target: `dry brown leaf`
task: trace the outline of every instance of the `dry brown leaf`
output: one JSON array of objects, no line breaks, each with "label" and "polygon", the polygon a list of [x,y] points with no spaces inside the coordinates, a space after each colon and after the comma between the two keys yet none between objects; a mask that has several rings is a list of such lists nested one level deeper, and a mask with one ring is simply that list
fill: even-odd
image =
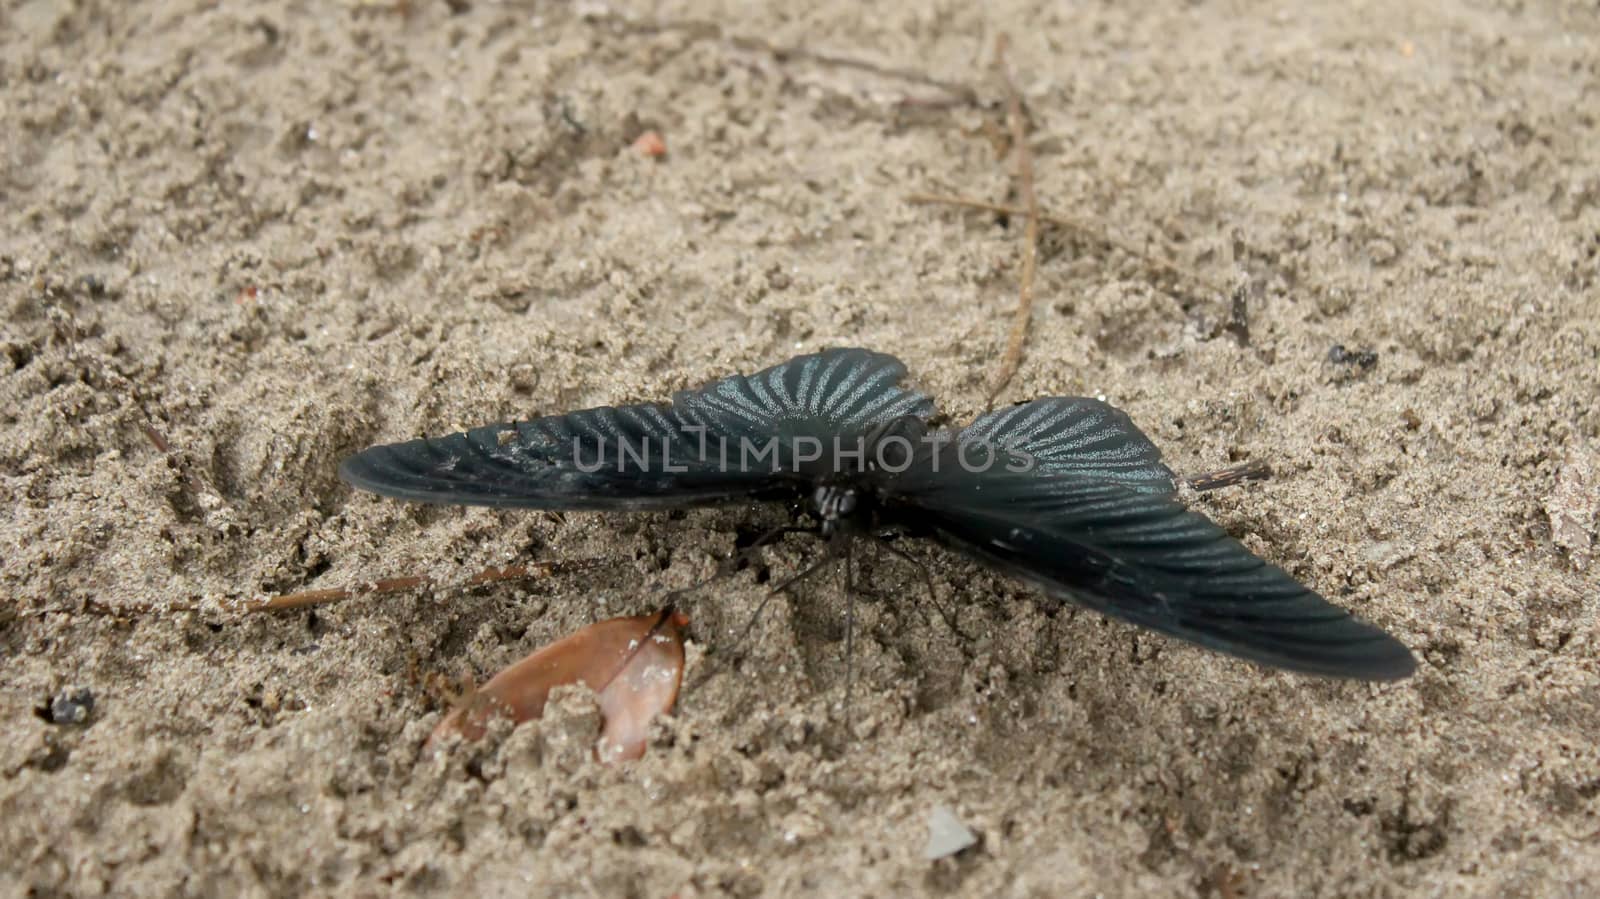
[{"label": "dry brown leaf", "polygon": [[453,732],[470,741],[482,738],[492,717],[503,714],[517,724],[540,717],[552,688],[579,683],[596,693],[602,716],[602,732],[595,753],[605,763],[639,758],[644,752],[650,721],[673,707],[681,684],[685,658],[682,631],[689,619],[670,608],[648,615],[607,619],[544,647],[495,675],[441,721],[429,738],[430,746]]}]

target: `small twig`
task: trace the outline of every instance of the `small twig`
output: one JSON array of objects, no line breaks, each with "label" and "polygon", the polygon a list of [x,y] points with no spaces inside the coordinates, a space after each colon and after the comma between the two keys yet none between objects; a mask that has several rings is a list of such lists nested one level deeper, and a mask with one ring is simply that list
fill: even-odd
[{"label": "small twig", "polygon": [[121,373],[101,354],[81,346],[80,335],[85,331],[75,317],[58,309],[53,310],[53,320],[59,337],[65,342],[72,361],[92,372],[109,388],[122,391],[133,410],[144,420],[138,423],[142,435],[166,460],[169,467],[177,476],[179,483],[190,496],[204,495],[214,507],[226,509],[229,505],[209,479],[189,466],[174,452],[170,440],[155,426],[157,419],[150,412],[152,402],[134,381]]},{"label": "small twig", "polygon": [[[977,91],[966,85],[937,79],[911,69],[880,65],[869,61],[814,51],[801,47],[781,47],[760,38],[740,36],[724,38],[737,49],[756,50],[771,55],[778,63],[790,58],[807,60],[824,66],[860,71],[889,80],[898,80],[939,90],[949,95],[949,103],[971,105],[978,103]],[[914,105],[935,105],[935,101],[908,97],[900,102]]]},{"label": "small twig", "polygon": [[[1040,212],[1039,218],[1041,222],[1064,228],[1123,253],[1175,278],[1220,294],[1228,293],[1221,285],[1181,266],[1167,258],[1150,253],[1109,235],[1100,227],[1088,221],[1052,213]],[[1025,216],[1028,210],[1019,207],[952,195],[917,192],[906,195],[906,200],[911,203],[949,205],[982,210],[1006,215]]]},{"label": "small twig", "polygon": [[171,455],[171,448],[170,444],[164,436],[149,423],[144,423],[140,426],[144,435],[151,444],[160,452],[165,455]]},{"label": "small twig", "polygon": [[[329,588],[232,601],[223,601],[222,608],[247,613],[292,610],[365,596],[393,594],[435,585],[436,579],[423,575],[383,579],[347,588]],[[522,579],[539,579],[594,569],[609,562],[601,557],[577,560],[544,562],[485,569],[461,581],[443,586],[464,589],[502,581]],[[113,605],[91,599],[85,602],[83,610],[97,614],[118,616],[172,612],[196,612],[205,607],[200,602],[181,600],[165,604],[135,603]],[[62,612],[67,610],[53,607],[40,612]]]},{"label": "small twig", "polygon": [[1247,481],[1268,479],[1272,473],[1270,466],[1264,461],[1254,460],[1225,468],[1193,476],[1185,479],[1187,484],[1196,491],[1208,491],[1233,486]]},{"label": "small twig", "polygon": [[1017,174],[1025,209],[1026,219],[1018,302],[1007,344],[997,375],[988,395],[988,403],[991,408],[999,394],[1007,385],[1020,367],[1031,321],[1037,263],[1039,211],[1034,178],[1033,163],[1021,96],[1010,75],[1005,62],[1008,37],[1003,33],[996,38],[994,66],[1006,90],[1007,118],[1017,162]]},{"label": "small twig", "polygon": [[760,37],[727,33],[718,23],[697,20],[651,21],[636,19],[614,12],[606,12],[586,17],[589,21],[610,24],[628,33],[647,35],[679,34],[693,41],[710,40],[720,42],[736,50],[763,54],[780,64],[793,60],[810,62],[825,67],[858,71],[882,78],[935,89],[946,94],[944,98],[921,98],[906,96],[898,102],[904,106],[932,107],[979,105],[978,91],[967,85],[938,79],[912,69],[882,65],[865,60],[822,52],[803,47],[778,45]]},{"label": "small twig", "polygon": [[[153,423],[148,420],[140,425],[141,431],[149,443],[164,456],[168,467],[175,475],[191,501],[201,498],[214,508],[228,509],[228,503],[209,476],[198,470],[175,452],[170,442],[161,431],[155,428]],[[135,393],[135,403],[143,403]]]},{"label": "small twig", "polygon": [[[235,607],[248,612],[288,610],[341,601],[361,596],[391,594],[433,585],[434,579],[424,575],[385,579],[352,588],[336,588],[306,591],[256,599],[239,603]],[[463,589],[501,581],[528,578],[542,578],[596,568],[605,563],[606,559],[584,559],[582,560],[543,562],[486,569],[450,586]]]}]

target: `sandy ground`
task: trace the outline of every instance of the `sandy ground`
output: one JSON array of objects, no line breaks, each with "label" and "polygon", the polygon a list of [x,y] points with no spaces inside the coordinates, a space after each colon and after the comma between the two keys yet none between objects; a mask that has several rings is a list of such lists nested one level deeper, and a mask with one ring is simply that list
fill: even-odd
[{"label": "sandy ground", "polygon": [[[612,6],[533,3],[32,3],[0,13],[0,340],[0,555],[0,884],[8,895],[619,894],[1591,895],[1600,890],[1600,593],[1584,558],[1600,476],[1600,18],[1592,4],[1170,4],[914,3],[892,12],[831,0],[798,14],[702,0]],[[757,509],[606,517],[420,508],[350,492],[334,475],[340,457],[372,442],[667,392],[830,344],[892,350],[957,419],[979,410],[1017,292],[1020,222],[903,201],[910,189],[1016,202],[1014,178],[983,129],[1003,97],[987,66],[1000,30],[1032,115],[1041,204],[1224,285],[1248,284],[1249,343],[1222,329],[1228,299],[1070,231],[1045,232],[1031,348],[1005,399],[1098,393],[1129,410],[1183,472],[1266,458],[1278,477],[1197,501],[1249,545],[1415,648],[1420,672],[1399,685],[1344,684],[1274,673],[1064,609],[956,557],[924,553],[961,632],[947,629],[904,564],[877,562],[856,648],[851,733],[845,727],[842,593],[827,579],[775,602],[737,669],[709,666],[774,580],[815,559],[816,546],[796,536],[694,601],[694,684],[641,763],[609,770],[588,759],[596,712],[580,694],[564,697],[545,721],[433,760],[419,750],[446,701],[440,680],[485,675],[587,621],[650,609],[783,513]],[[493,563],[605,558],[603,570],[545,581],[366,598],[307,612],[251,616],[228,607],[238,599],[421,571],[456,580]],[[980,835],[980,846],[932,864],[922,857],[930,813],[943,804]],[[975,104],[925,82],[765,47],[764,40],[975,86]],[[630,145],[653,128],[671,152],[651,160]],[[94,697],[86,722],[59,703],[81,688]]]}]

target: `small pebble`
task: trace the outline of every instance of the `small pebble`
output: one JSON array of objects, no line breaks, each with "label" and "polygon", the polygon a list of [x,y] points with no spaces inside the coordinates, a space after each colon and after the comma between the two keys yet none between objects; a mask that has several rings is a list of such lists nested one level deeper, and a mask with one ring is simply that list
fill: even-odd
[{"label": "small pebble", "polygon": [[1369,369],[1376,365],[1379,355],[1373,350],[1350,350],[1341,344],[1335,344],[1330,349],[1327,360],[1334,364],[1348,364],[1364,369]]},{"label": "small pebble", "polygon": [[93,711],[95,701],[92,691],[87,688],[75,688],[62,691],[52,698],[49,707],[49,721],[57,725],[81,725],[87,723]]},{"label": "small pebble", "polygon": [[633,145],[636,151],[649,158],[660,158],[666,156],[667,148],[663,138],[657,131],[646,131],[637,138]]}]

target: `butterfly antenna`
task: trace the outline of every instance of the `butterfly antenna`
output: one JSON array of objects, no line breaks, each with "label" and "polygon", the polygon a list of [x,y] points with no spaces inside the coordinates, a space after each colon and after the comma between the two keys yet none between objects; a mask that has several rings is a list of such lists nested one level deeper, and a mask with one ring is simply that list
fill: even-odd
[{"label": "butterfly antenna", "polygon": [[964,636],[958,626],[956,618],[946,605],[940,600],[928,567],[925,563],[893,545],[888,538],[876,534],[875,539],[878,546],[883,550],[912,566],[923,578],[931,603],[952,633],[959,639]]}]

